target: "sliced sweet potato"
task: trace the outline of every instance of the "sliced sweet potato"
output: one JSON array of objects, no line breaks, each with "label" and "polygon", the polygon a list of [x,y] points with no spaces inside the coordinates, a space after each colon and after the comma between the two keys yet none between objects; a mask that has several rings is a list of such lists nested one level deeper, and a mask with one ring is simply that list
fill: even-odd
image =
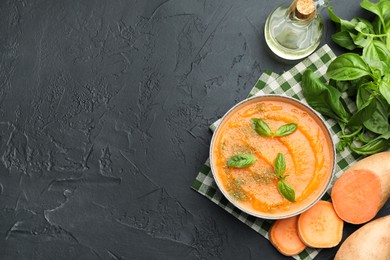
[{"label": "sliced sweet potato", "polygon": [[330,248],[338,245],[342,239],[343,227],[343,220],[339,218],[335,211],[331,202],[319,200],[316,204],[306,211],[301,214],[298,219],[298,232],[299,236],[304,243],[308,246],[316,248]]},{"label": "sliced sweet potato", "polygon": [[386,202],[390,196],[390,152],[383,152],[365,158],[359,161],[348,169],[335,183],[332,192],[332,200],[334,208],[339,217],[348,223],[357,224],[363,224],[374,218],[378,212]]},{"label": "sliced sweet potato", "polygon": [[298,254],[304,250],[306,246],[299,237],[297,227],[298,216],[292,217],[275,221],[270,230],[269,235],[270,241],[281,254],[288,256],[292,256]]}]

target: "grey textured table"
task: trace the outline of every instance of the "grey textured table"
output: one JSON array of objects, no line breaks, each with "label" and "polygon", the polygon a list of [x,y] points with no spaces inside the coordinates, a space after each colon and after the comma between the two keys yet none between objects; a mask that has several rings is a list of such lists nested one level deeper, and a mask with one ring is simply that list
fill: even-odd
[{"label": "grey textured table", "polygon": [[[278,62],[268,52],[263,37],[263,28],[266,17],[281,0],[272,1],[252,0],[169,0],[139,1],[109,0],[62,1],[2,0],[0,7],[0,259],[284,259],[269,242],[207,199],[190,189],[190,185],[207,156],[211,134],[207,127],[228,109],[246,96],[260,74],[267,69],[280,73],[294,65]],[[338,0],[333,2],[337,14],[349,19],[357,15],[366,16],[359,8],[359,1]],[[328,43],[337,55],[343,51],[331,42],[330,35],[336,30],[324,10],[325,35],[322,43]],[[317,259],[332,259],[336,249],[321,251]],[[357,227],[346,224],[346,235]],[[389,202],[381,214],[389,213]]]}]

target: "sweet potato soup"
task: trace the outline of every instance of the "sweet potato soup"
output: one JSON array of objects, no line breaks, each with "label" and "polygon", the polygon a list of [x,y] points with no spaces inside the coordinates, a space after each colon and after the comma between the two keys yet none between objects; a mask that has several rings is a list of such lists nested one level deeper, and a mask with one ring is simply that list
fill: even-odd
[{"label": "sweet potato soup", "polygon": [[[332,175],[334,159],[334,153],[332,140],[321,120],[316,117],[313,112],[299,103],[293,102],[289,99],[276,96],[265,96],[269,98],[259,100],[255,99],[238,106],[226,116],[214,135],[211,150],[211,160],[213,173],[218,185],[226,196],[240,208],[249,213],[253,213],[258,216],[276,218],[298,212],[310,205],[322,194],[328,185]],[[289,201],[278,189],[278,183],[280,179],[275,172],[275,160],[280,152],[283,156],[285,164],[284,177],[283,181],[289,185],[295,192],[295,202]],[[252,160],[251,165],[240,168],[228,166],[228,161],[235,156],[243,154],[250,155]],[[254,129],[253,120],[262,120],[269,128],[272,134],[268,136],[261,135]],[[296,127],[295,132],[282,136],[277,136],[278,128],[293,123]]]}]

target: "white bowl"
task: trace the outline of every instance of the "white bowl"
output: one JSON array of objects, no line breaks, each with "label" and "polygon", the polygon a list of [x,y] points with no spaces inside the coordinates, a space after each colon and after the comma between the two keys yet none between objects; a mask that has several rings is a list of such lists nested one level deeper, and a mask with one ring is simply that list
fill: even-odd
[{"label": "white bowl", "polygon": [[[235,105],[223,116],[220,124],[216,129],[211,140],[210,151],[210,162],[212,173],[218,187],[226,198],[236,207],[247,214],[257,217],[267,219],[279,219],[291,217],[300,214],[308,209],[321,199],[329,187],[334,174],[335,160],[335,148],[330,131],[321,117],[310,107],[302,102],[290,97],[279,95],[264,95],[260,96],[254,97],[245,100]],[[291,212],[274,214],[270,214],[246,207],[242,206],[240,202],[233,198],[224,187],[216,171],[216,167],[214,159],[214,149],[218,149],[215,145],[217,136],[222,134],[224,122],[232,115],[243,107],[251,103],[256,103],[262,101],[281,101],[286,102],[306,112],[317,124],[323,132],[326,139],[326,144],[330,144],[328,145],[331,166],[329,167],[330,171],[327,175],[328,177],[320,185],[319,189],[314,191],[318,193],[318,195],[308,201],[301,202],[302,206]]]}]

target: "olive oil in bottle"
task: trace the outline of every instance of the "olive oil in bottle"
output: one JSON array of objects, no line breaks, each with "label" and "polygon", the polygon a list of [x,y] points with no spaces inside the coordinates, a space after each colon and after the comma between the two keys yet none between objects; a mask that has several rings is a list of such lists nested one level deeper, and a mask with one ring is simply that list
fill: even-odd
[{"label": "olive oil in bottle", "polygon": [[319,14],[319,10],[325,5],[326,0],[312,1],[314,0],[294,0],[291,5],[282,5],[276,8],[268,17],[265,24],[265,40],[270,49],[278,56],[286,60],[296,60],[301,59],[311,54],[318,46],[321,40],[323,32],[323,25],[322,20]]}]

